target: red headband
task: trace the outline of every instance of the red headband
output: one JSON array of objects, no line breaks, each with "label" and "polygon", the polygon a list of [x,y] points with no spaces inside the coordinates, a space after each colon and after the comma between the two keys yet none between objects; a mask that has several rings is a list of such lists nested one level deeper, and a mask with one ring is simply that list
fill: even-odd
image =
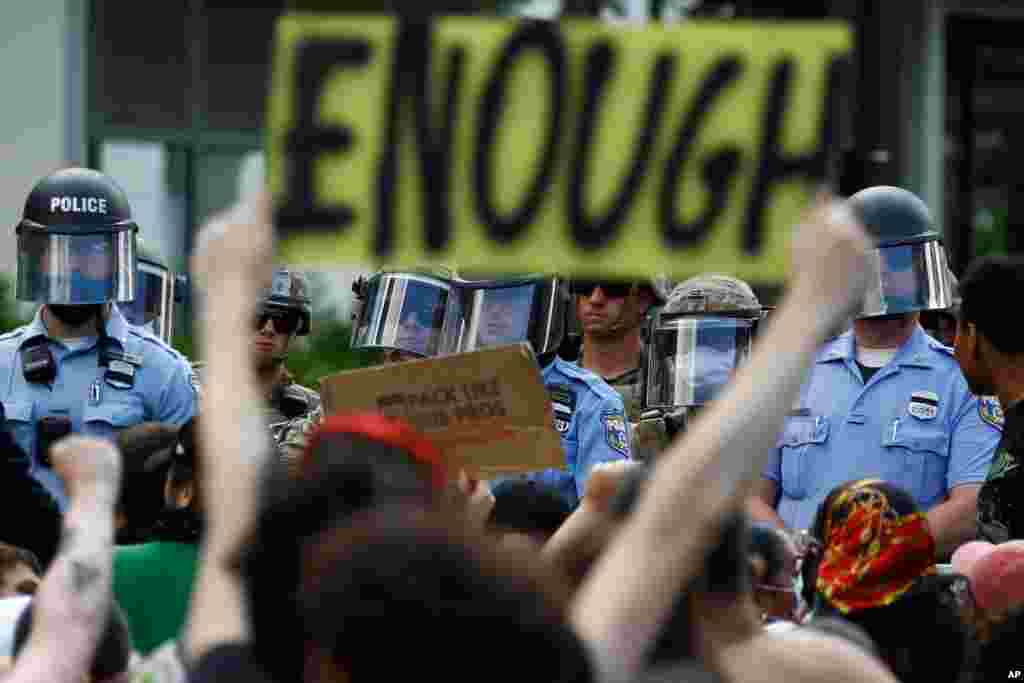
[{"label": "red headband", "polygon": [[432,441],[403,420],[384,416],[378,413],[356,413],[326,416],[314,430],[308,442],[304,455],[304,465],[311,463],[313,456],[322,439],[335,434],[346,434],[364,437],[375,442],[388,445],[405,451],[416,463],[427,466],[430,471],[433,484],[438,488],[442,488],[449,478],[443,454]]}]

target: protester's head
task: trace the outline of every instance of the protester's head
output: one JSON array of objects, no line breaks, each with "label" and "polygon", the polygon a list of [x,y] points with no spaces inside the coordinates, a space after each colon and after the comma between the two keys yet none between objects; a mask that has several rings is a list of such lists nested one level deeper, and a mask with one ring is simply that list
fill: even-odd
[{"label": "protester's head", "polygon": [[1000,369],[1010,365],[1024,364],[1024,341],[1018,331],[1016,316],[1007,315],[1005,301],[1007,296],[1024,288],[1024,259],[1017,257],[994,256],[980,259],[973,263],[959,285],[961,302],[955,349],[956,357],[972,391],[980,396],[996,394],[995,378]]},{"label": "protester's head", "polygon": [[30,595],[34,594],[41,580],[43,570],[38,559],[31,551],[4,543],[0,543],[0,598],[14,597],[20,595]]},{"label": "protester's head", "polygon": [[164,508],[164,485],[178,439],[178,426],[156,422],[147,422],[123,430],[117,437],[118,447],[122,454],[123,472],[116,514],[118,544],[143,543],[148,539]]},{"label": "protester's head", "polygon": [[[130,631],[124,613],[116,603],[112,601],[105,629],[98,642],[86,680],[92,683],[112,683],[124,681],[130,665],[133,647]],[[16,660],[31,636],[34,604],[30,603],[20,614],[15,629],[13,655]]]},{"label": "protester's head", "polygon": [[810,586],[817,616],[842,616],[864,629],[878,646],[886,663],[900,679],[952,675],[952,681],[964,662],[966,635],[950,588],[958,577],[935,575],[935,545],[925,517],[907,491],[878,480],[858,480],[835,487],[821,505],[812,528],[813,535],[822,542],[818,555],[807,558],[803,569],[805,590]]},{"label": "protester's head", "polygon": [[154,529],[154,536],[162,540],[170,540],[182,542],[199,542],[203,527],[204,495],[200,484],[201,480],[199,469],[200,458],[198,452],[200,446],[198,417],[193,417],[179,428],[172,451],[170,463],[166,470],[161,497],[163,508],[159,519]]},{"label": "protester's head", "polygon": [[759,523],[751,525],[749,554],[754,595],[754,599],[765,618],[792,619],[797,605],[794,582],[797,565],[797,551],[793,543],[781,529],[769,524]]},{"label": "protester's head", "polygon": [[530,480],[509,479],[496,484],[491,488],[496,501],[488,522],[489,531],[500,538],[502,544],[510,544],[539,549],[569,517],[571,510],[563,496],[549,486]]},{"label": "protester's head", "polygon": [[448,473],[438,448],[406,423],[375,414],[326,416],[311,434],[297,473],[270,477],[265,486],[262,505],[253,534],[240,553],[239,563],[249,601],[255,653],[263,666],[280,680],[302,680],[304,642],[295,595],[300,579],[300,555],[310,539],[357,513],[390,501],[398,501],[415,508],[441,507]]},{"label": "protester's head", "polygon": [[[584,649],[565,619],[566,593],[550,582],[550,577],[531,562],[531,553],[503,552],[464,529],[446,514],[399,506],[382,506],[341,522],[316,538],[304,554],[298,602],[303,632],[308,634],[305,680],[337,681],[404,680],[434,677],[451,681],[476,681],[500,663],[500,675],[510,680],[589,681],[591,675]],[[395,643],[397,657],[381,653],[380,643]]]},{"label": "protester's head", "polygon": [[833,489],[818,508],[811,534],[820,542],[820,554],[803,564],[805,598],[810,605],[821,601],[842,614],[891,604],[907,591],[920,576],[934,570],[935,543],[925,517],[909,494],[901,489],[880,480],[867,479],[844,483]]},{"label": "protester's head", "polygon": [[1024,541],[1016,540],[997,545],[978,541],[966,544],[957,550],[952,559],[953,570],[968,577],[976,605],[992,614],[1003,614],[1024,604]]}]

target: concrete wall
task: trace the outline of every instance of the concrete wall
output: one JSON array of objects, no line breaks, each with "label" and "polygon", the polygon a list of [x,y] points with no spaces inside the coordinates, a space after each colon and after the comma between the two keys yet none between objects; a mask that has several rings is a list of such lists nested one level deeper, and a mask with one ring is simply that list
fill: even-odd
[{"label": "concrete wall", "polygon": [[13,228],[19,219],[25,198],[36,180],[62,166],[82,162],[85,150],[81,139],[71,140],[71,135],[80,135],[82,127],[68,117],[70,109],[78,110],[84,117],[84,106],[70,101],[76,96],[74,88],[69,88],[69,78],[78,76],[68,71],[81,61],[69,48],[69,33],[81,32],[74,19],[83,4],[77,0],[31,0],[31,2],[4,1],[0,23],[0,86],[4,95],[0,115],[0,272],[13,275],[16,262]]}]

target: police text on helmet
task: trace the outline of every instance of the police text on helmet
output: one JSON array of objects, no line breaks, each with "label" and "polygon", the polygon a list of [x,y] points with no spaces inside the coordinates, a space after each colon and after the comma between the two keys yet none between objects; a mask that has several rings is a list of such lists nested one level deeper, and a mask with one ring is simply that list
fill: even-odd
[{"label": "police text on helmet", "polygon": [[50,211],[55,212],[59,210],[63,212],[99,214],[107,214],[107,199],[94,197],[81,197],[55,196],[50,199]]}]

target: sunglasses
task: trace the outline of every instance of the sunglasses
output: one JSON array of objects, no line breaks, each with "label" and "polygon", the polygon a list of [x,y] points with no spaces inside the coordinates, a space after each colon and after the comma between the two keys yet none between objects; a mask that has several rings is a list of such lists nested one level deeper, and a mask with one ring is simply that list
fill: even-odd
[{"label": "sunglasses", "polygon": [[298,329],[300,321],[299,315],[295,312],[281,311],[262,311],[254,317],[254,327],[255,331],[259,331],[264,328],[268,320],[272,321],[272,325],[275,332],[279,334],[292,334]]},{"label": "sunglasses", "polygon": [[634,287],[634,283],[624,282],[580,280],[575,280],[570,283],[570,293],[575,296],[583,296],[587,297],[591,296],[595,289],[599,287],[608,298],[624,298],[630,294]]}]

